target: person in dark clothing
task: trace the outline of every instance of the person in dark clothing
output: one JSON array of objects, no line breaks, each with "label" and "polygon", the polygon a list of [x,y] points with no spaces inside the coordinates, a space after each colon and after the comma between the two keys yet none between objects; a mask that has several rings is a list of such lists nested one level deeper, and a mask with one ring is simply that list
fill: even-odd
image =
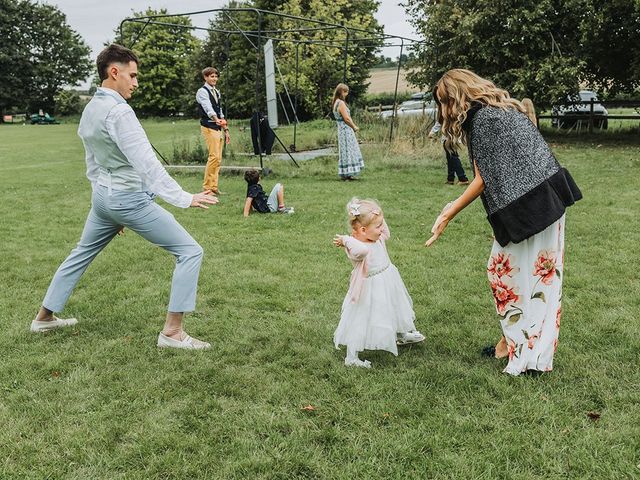
[{"label": "person in dark clothing", "polygon": [[[468,179],[464,170],[457,152],[449,152],[446,148],[445,151],[447,163],[447,179],[446,183],[450,185],[454,185],[455,177],[458,176],[458,185],[468,185],[469,183]],[[428,136],[430,139],[436,136],[441,129],[441,124],[436,120]],[[441,137],[442,143],[444,143],[444,137]]]},{"label": "person in dark clothing", "polygon": [[280,183],[276,183],[268,197],[260,183],[260,174],[258,170],[253,169],[245,172],[244,178],[248,185],[243,214],[246,217],[248,217],[252,209],[259,213],[279,213],[294,214],[294,207],[286,207],[284,201],[284,186]]},{"label": "person in dark clothing", "polygon": [[250,123],[252,143],[255,155],[265,154],[267,155],[271,155],[272,150],[276,137],[275,133],[269,125],[268,119],[260,112],[255,112],[252,116]]}]

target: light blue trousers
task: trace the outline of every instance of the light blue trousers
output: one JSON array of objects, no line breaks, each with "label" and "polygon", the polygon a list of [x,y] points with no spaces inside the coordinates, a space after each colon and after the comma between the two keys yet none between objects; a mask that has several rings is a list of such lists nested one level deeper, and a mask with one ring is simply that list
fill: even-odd
[{"label": "light blue trousers", "polygon": [[168,251],[176,257],[176,265],[173,276],[168,312],[187,312],[195,310],[198,277],[203,255],[203,249],[175,219],[173,215],[155,203],[151,194],[144,192],[128,192],[113,190],[110,196],[106,187],[97,186],[92,195],[92,207],[87,218],[80,241],[56,272],[49,287],[43,302],[44,307],[54,312],[61,311],[80,278],[92,261],[114,237],[122,226],[137,233],[150,242]]}]

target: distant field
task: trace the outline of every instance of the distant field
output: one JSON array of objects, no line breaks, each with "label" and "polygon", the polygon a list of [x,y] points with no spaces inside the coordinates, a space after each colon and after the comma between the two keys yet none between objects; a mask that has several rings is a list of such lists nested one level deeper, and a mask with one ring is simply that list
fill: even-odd
[{"label": "distant field", "polygon": [[[370,85],[367,92],[373,94],[391,92],[395,90],[397,68],[380,68],[378,69],[371,69],[369,79]],[[400,77],[398,81],[398,92],[418,92],[419,89],[410,85],[406,79],[407,70],[401,69],[400,73]]]}]

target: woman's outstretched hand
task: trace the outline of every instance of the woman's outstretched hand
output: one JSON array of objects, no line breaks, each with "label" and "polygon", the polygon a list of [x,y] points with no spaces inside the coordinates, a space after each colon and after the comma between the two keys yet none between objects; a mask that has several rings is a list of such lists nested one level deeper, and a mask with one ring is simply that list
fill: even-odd
[{"label": "woman's outstretched hand", "polygon": [[437,218],[434,224],[431,229],[432,236],[425,242],[425,246],[429,247],[438,239],[445,229],[449,222],[449,218],[445,214],[451,207],[453,203],[448,203],[443,209],[440,214]]},{"label": "woman's outstretched hand", "polygon": [[425,246],[430,247],[440,236],[443,232],[447,225],[449,220],[439,216],[434,225],[431,231],[433,235],[425,242]]},{"label": "woman's outstretched hand", "polygon": [[474,161],[474,179],[460,196],[453,202],[447,203],[437,218],[431,230],[432,237],[427,240],[425,246],[429,247],[436,241],[443,232],[450,220],[455,217],[458,213],[478,197],[484,190],[485,185],[477,166]]}]

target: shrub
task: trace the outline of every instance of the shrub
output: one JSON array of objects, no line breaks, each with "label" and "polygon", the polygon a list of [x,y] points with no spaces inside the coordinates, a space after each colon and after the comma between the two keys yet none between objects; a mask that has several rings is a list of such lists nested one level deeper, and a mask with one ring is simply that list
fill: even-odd
[{"label": "shrub", "polygon": [[177,143],[173,142],[173,149],[171,163],[174,164],[206,164],[208,157],[208,151],[202,144],[199,138],[197,138],[193,147],[190,140],[185,139]]},{"label": "shrub", "polygon": [[54,96],[55,106],[55,113],[61,115],[72,115],[80,113],[83,107],[83,103],[81,98],[77,91],[73,90],[62,90]]}]

